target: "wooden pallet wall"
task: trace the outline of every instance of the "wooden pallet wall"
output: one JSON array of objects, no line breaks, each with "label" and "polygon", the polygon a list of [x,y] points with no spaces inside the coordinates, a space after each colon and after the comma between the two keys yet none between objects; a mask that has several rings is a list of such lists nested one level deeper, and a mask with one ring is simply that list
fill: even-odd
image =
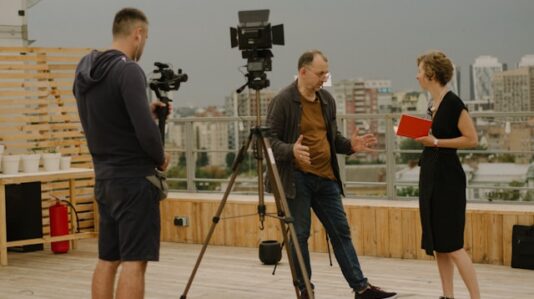
[{"label": "wooden pallet wall", "polygon": [[[91,160],[78,116],[76,104],[72,91],[72,87],[76,65],[82,56],[88,53],[91,49],[83,48],[70,48],[0,47],[0,143],[6,146],[4,154],[25,154],[35,152],[43,153],[50,152],[55,150],[63,155],[68,155],[72,157],[72,167],[92,167]],[[75,188],[82,231],[89,231],[94,229],[93,186],[94,182],[93,178],[89,177],[84,179],[77,180]],[[68,199],[69,190],[68,181],[43,181],[42,188],[44,234],[48,234],[48,207],[52,202],[50,194]]]}]

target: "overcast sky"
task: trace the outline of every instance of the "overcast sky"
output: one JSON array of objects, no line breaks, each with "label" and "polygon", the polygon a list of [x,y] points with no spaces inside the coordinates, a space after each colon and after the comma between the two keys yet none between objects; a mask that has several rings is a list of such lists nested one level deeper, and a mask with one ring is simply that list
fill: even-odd
[{"label": "overcast sky", "polygon": [[269,1],[251,0],[137,0],[133,1],[117,0],[43,0],[28,11],[29,38],[37,41],[32,46],[105,48],[111,44],[111,26],[114,15],[120,8],[127,6],[139,8],[145,12],[150,22],[149,39],[140,63],[147,73],[152,72],[154,61],[169,62],[189,75],[189,81],[183,84],[175,97],[175,106],[223,105],[225,97],[245,82],[237,68],[245,63],[239,50],[230,48],[229,27],[238,25],[238,10],[269,9],[271,25],[284,23],[286,46],[273,46],[273,71],[268,74],[273,89],[277,90],[288,84],[296,73],[297,59],[304,50],[315,48],[321,49],[328,56],[333,80],[357,78],[391,80],[394,91],[417,88],[415,58],[427,49],[442,49],[462,71],[462,94],[467,100],[469,67],[478,55],[491,55],[514,68],[524,54],[534,54],[534,16],[534,0],[399,0],[273,0]]}]

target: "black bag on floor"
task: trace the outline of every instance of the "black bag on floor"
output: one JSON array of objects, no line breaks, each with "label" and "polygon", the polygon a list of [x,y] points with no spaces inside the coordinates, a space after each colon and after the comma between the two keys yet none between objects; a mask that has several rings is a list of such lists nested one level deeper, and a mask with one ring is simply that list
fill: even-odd
[{"label": "black bag on floor", "polygon": [[534,226],[514,225],[512,235],[512,252],[511,267],[514,268],[530,269],[534,269]]}]

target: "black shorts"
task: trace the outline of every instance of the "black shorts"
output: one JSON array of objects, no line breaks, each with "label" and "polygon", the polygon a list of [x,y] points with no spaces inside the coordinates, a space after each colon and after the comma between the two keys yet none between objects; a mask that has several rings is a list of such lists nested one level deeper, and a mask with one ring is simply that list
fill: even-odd
[{"label": "black shorts", "polygon": [[99,258],[108,261],[159,261],[160,233],[160,215],[158,189],[143,177],[134,178],[124,178],[97,180],[95,184],[95,193],[99,209]]}]

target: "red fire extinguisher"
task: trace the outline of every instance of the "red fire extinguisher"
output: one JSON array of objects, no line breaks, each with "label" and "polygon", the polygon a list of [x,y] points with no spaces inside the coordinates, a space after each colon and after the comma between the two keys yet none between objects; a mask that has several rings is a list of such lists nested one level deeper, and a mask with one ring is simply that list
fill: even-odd
[{"label": "red fire extinguisher", "polygon": [[[51,237],[58,236],[66,235],[69,233],[68,228],[68,213],[67,206],[61,204],[59,199],[56,199],[56,203],[49,207],[50,233]],[[64,253],[68,252],[70,246],[68,241],[58,241],[51,243],[51,250],[55,253]]]},{"label": "red fire extinguisher", "polygon": [[[50,195],[56,200],[56,203],[49,207],[50,234],[52,237],[56,236],[60,236],[69,234],[68,221],[68,212],[67,207],[60,202],[64,202],[70,206],[73,210],[75,214],[76,220],[76,224],[77,232],[80,232],[79,220],[77,212],[72,203],[66,200],[60,199],[54,195]],[[51,250],[55,253],[67,253],[70,247],[69,241],[59,241],[51,243]]]}]

